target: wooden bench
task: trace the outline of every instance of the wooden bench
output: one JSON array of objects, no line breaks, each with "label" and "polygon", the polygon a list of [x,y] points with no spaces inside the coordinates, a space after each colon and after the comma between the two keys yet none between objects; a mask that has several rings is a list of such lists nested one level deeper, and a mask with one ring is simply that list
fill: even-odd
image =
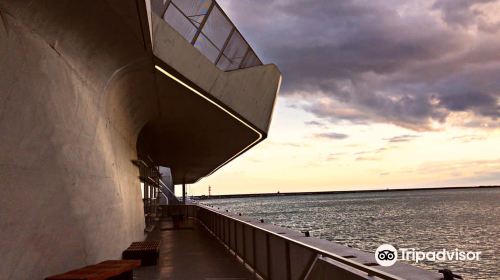
[{"label": "wooden bench", "polygon": [[141,265],[146,266],[152,265],[156,265],[158,261],[159,256],[159,252],[160,242],[158,241],[145,241],[143,242],[133,242],[122,254],[122,258],[125,260],[141,260]]},{"label": "wooden bench", "polygon": [[107,279],[118,280],[133,280],[133,269],[141,266],[140,260],[108,260],[95,265],[87,266],[79,269],[73,270],[59,275],[51,276],[44,279],[46,280],[103,280]]}]

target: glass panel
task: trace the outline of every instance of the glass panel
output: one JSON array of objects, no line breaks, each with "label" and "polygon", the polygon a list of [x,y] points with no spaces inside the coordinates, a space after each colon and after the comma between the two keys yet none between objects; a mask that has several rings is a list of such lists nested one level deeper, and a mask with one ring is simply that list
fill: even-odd
[{"label": "glass panel", "polygon": [[217,67],[222,70],[225,71],[230,70],[228,69],[232,66],[231,61],[229,61],[226,57],[222,56],[221,57],[218,63],[217,62]]},{"label": "glass panel", "polygon": [[180,13],[179,10],[172,5],[169,5],[164,17],[164,20],[169,24],[187,40],[191,41],[195,34],[196,34],[197,28],[191,24],[189,20]]},{"label": "glass panel", "polygon": [[195,47],[211,61],[214,63],[216,60],[218,56],[220,51],[202,34],[200,34],[195,43]]},{"label": "glass panel", "polygon": [[260,60],[253,51],[249,51],[249,52],[245,58],[241,66],[241,68],[246,68],[256,66],[258,65],[262,65],[262,63]]},{"label": "glass panel", "polygon": [[224,51],[224,56],[230,61],[231,65],[227,67],[227,70],[232,70],[238,68],[248,48],[248,46],[239,32],[234,32],[231,37]]},{"label": "glass panel", "polygon": [[221,12],[219,9],[214,7],[209,16],[203,28],[202,32],[221,50],[227,38],[233,27],[231,23],[227,19]]},{"label": "glass panel", "polygon": [[199,27],[204,17],[207,13],[210,6],[212,2],[211,0],[171,0],[194,24]]},{"label": "glass panel", "polygon": [[[188,42],[192,42],[193,39],[205,17],[208,16],[201,32],[194,45],[203,54],[210,60],[215,63],[219,56],[220,50],[224,48],[224,52],[221,56],[216,66],[225,71],[250,67],[263,64],[251,49],[229,19],[225,15],[223,11],[211,0],[172,0],[164,16],[164,20],[185,38]],[[157,13],[161,13],[162,7],[168,4],[169,0],[151,0],[153,10]],[[215,4],[209,16],[208,11],[212,4]]]}]

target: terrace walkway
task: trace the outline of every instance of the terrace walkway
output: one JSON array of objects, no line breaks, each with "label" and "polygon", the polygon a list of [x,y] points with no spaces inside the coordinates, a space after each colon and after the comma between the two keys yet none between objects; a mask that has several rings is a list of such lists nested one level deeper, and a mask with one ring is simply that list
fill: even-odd
[{"label": "terrace walkway", "polygon": [[177,279],[181,280],[188,279],[208,279],[212,280],[221,279],[253,279],[253,274],[231,254],[224,247],[220,242],[192,219],[188,219],[179,229],[173,229],[173,223],[169,220],[165,220],[161,222],[159,227],[153,232],[149,234],[148,240],[161,240],[160,249],[160,258],[157,266],[144,267],[134,270],[134,280]]}]

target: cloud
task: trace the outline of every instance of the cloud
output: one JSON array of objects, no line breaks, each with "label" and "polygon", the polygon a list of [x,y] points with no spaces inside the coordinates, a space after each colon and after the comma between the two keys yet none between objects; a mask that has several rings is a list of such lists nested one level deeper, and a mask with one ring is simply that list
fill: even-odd
[{"label": "cloud", "polygon": [[293,147],[302,147],[305,145],[301,143],[285,142],[287,143],[279,143],[279,145]]},{"label": "cloud", "polygon": [[433,4],[432,8],[440,11],[442,15],[443,20],[447,23],[454,26],[467,27],[473,25],[479,25],[484,23],[480,21],[480,17],[478,17],[478,12],[480,13],[481,9],[479,8],[481,5],[498,2],[495,0],[438,0]]},{"label": "cloud", "polygon": [[321,122],[317,121],[308,121],[304,122],[304,124],[310,126],[325,127],[325,124]]},{"label": "cloud", "polygon": [[336,153],[332,153],[328,154],[328,156],[326,158],[327,161],[334,161],[340,159],[341,157],[346,155],[346,154],[342,152],[338,152]]},{"label": "cloud", "polygon": [[467,135],[464,135],[460,136],[452,137],[451,140],[460,141],[458,142],[467,143],[477,141],[481,141],[486,139],[486,137],[485,136]]},{"label": "cloud", "polygon": [[363,157],[358,157],[354,160],[359,161],[376,161],[381,160],[381,159],[377,157],[361,156]]},{"label": "cloud", "polygon": [[500,13],[495,13],[500,7],[500,1],[486,0],[398,0],[378,1],[356,0],[245,0],[235,1],[220,1],[265,62],[275,62],[282,71],[284,78],[281,94],[301,101],[300,108],[327,122],[372,123],[389,123],[419,131],[432,130],[447,123],[450,115],[457,112],[470,112],[469,123],[477,123],[477,127],[492,128],[485,123],[495,124],[500,116],[500,20]]},{"label": "cloud", "polygon": [[274,146],[285,147],[291,147],[296,148],[305,147],[309,145],[307,143],[291,142],[283,142],[275,141],[271,141],[268,143]]},{"label": "cloud", "polygon": [[498,98],[490,94],[479,92],[462,92],[456,93],[450,93],[443,95],[439,101],[440,105],[441,105],[450,111],[464,111],[478,109],[476,110],[481,111],[484,116],[490,116],[495,119],[500,117],[500,106],[498,103]]},{"label": "cloud", "polygon": [[376,149],[373,150],[369,150],[357,152],[353,155],[360,155],[373,154],[377,154],[382,152],[388,150],[388,147],[383,147]]},{"label": "cloud", "polygon": [[331,154],[327,156],[326,161],[334,161],[338,159],[338,156],[333,154]]},{"label": "cloud", "polygon": [[328,132],[324,133],[318,133],[314,135],[315,137],[319,138],[323,138],[334,139],[339,140],[348,138],[349,136],[346,134],[331,132]]},{"label": "cloud", "polygon": [[420,136],[414,135],[398,135],[400,136],[396,136],[389,138],[384,139],[391,143],[394,143],[407,142],[411,141],[419,137]]},{"label": "cloud", "polygon": [[[423,163],[416,171],[419,173],[424,174],[448,173],[459,172],[462,170],[465,170],[469,172],[475,173],[475,175],[488,173],[488,174],[492,172],[498,174],[498,170],[500,169],[500,158],[496,159],[477,160],[459,161],[435,161]],[[473,171],[475,167],[481,167],[481,169]]]}]

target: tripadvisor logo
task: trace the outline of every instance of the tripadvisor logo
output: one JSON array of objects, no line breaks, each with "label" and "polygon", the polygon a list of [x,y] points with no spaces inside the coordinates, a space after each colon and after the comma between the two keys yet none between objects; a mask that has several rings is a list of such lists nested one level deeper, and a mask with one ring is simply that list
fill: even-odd
[{"label": "tripadvisor logo", "polygon": [[396,248],[391,245],[387,244],[382,244],[384,245],[379,246],[376,251],[375,254],[375,258],[377,263],[382,266],[391,266],[396,262],[397,258],[397,252]]},{"label": "tripadvisor logo", "polygon": [[403,248],[397,249],[393,246],[389,244],[383,244],[376,249],[375,256],[376,262],[382,266],[391,266],[398,260],[409,261],[417,263],[424,261],[478,261],[482,252],[470,251],[461,251],[457,249],[451,251],[444,249],[437,251],[430,251],[428,252],[418,251],[413,248]]}]

